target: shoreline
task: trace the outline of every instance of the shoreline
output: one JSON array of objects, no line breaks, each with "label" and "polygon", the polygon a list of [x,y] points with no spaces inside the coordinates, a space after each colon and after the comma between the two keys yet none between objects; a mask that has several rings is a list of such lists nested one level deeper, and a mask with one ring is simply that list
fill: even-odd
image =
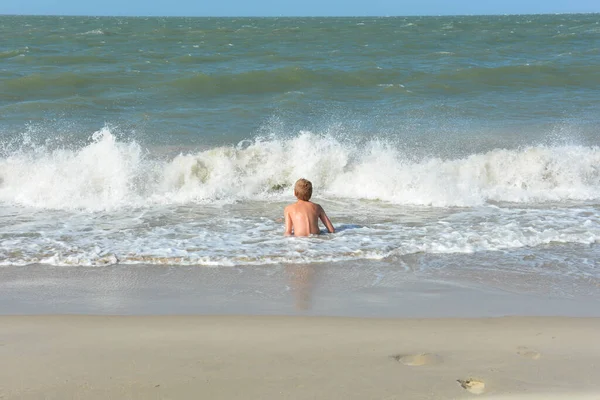
[{"label": "shoreline", "polygon": [[[234,268],[165,267],[161,266],[53,267],[44,265],[0,268],[0,315],[68,314],[99,315],[267,315],[402,318],[544,316],[600,317],[600,291],[590,285],[590,295],[579,295],[574,291],[564,293],[531,277],[505,272],[488,276],[465,273],[450,280],[443,280],[388,264],[363,262],[352,264],[290,265]],[[535,282],[538,291],[518,290],[517,283]]]},{"label": "shoreline", "polygon": [[70,398],[103,399],[193,398],[234,399],[240,398],[451,399],[473,398],[479,389],[481,398],[514,399],[588,399],[600,397],[600,348],[595,344],[600,318],[532,317],[413,319],[259,316],[52,316],[0,316],[0,357],[5,365],[0,393],[2,399],[59,399]]}]

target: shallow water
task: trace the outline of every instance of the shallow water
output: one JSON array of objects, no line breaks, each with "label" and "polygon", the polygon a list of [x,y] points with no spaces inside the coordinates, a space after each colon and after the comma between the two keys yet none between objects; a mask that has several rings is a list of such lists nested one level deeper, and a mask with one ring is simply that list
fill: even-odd
[{"label": "shallow water", "polygon": [[[392,18],[158,18],[0,17],[0,109],[0,266],[28,268],[33,265],[86,267],[148,265],[234,267],[297,265],[375,265],[383,271],[397,267],[419,279],[455,282],[458,277],[524,293],[560,293],[562,297],[598,296],[600,219],[599,63],[600,15]],[[324,206],[339,233],[311,238],[283,238],[282,209],[291,200],[292,184],[301,176],[313,181],[316,200]]]}]

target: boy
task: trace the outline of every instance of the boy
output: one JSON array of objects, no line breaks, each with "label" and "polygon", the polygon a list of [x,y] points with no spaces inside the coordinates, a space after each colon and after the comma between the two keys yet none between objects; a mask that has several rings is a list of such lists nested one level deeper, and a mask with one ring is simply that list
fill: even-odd
[{"label": "boy", "polygon": [[320,234],[318,223],[319,218],[326,227],[329,233],[334,233],[335,229],[321,206],[309,201],[312,195],[312,183],[305,179],[300,179],[295,183],[294,194],[298,200],[295,204],[288,205],[284,210],[285,226],[285,235],[306,236],[313,234]]}]

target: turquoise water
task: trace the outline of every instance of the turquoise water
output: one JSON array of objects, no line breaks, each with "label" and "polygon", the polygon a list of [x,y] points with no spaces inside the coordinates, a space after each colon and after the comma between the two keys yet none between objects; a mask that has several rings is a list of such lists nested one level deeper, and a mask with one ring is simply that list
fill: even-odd
[{"label": "turquoise water", "polygon": [[292,135],[299,130],[321,131],[332,129],[352,135],[398,137],[411,142],[417,134],[431,151],[443,151],[435,143],[449,140],[457,149],[465,146],[464,136],[470,136],[472,150],[534,142],[565,130],[584,144],[593,144],[598,122],[598,89],[600,85],[600,15],[496,16],[382,18],[184,18],[0,17],[0,108],[5,133],[21,133],[26,123],[49,128],[43,135],[70,134],[86,138],[105,124],[116,126],[126,135],[137,132],[136,140],[148,145],[215,145],[236,143],[263,131]]},{"label": "turquoise water", "polygon": [[[443,280],[466,271],[484,281],[517,282],[520,274],[534,274],[524,287],[598,295],[600,222],[600,14],[568,15],[377,18],[116,18],[0,16],[0,264],[16,266],[35,264],[92,266],[142,264],[218,266],[277,265],[288,263],[377,263],[377,270],[399,268]],[[281,217],[283,206],[292,201],[291,186],[300,176],[314,181],[315,199],[324,206],[340,232],[315,239],[283,239]]]}]

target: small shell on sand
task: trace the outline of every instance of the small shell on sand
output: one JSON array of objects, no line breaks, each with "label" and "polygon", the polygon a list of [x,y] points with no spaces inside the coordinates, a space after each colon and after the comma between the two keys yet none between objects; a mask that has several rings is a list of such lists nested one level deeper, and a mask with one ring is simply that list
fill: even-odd
[{"label": "small shell on sand", "polygon": [[480,394],[484,393],[485,389],[485,384],[482,380],[475,379],[469,378],[471,379],[463,380],[457,380],[463,388],[471,393],[476,394]]}]

